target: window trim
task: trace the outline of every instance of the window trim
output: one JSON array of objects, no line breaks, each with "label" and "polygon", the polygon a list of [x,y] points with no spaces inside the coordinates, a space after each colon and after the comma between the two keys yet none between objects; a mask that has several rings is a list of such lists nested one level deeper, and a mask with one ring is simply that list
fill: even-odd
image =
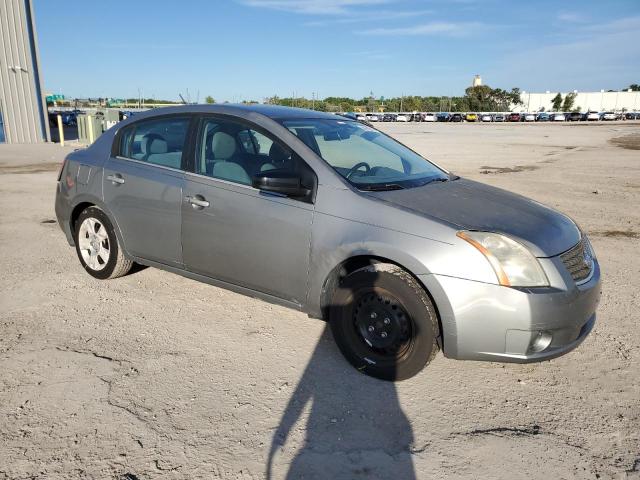
[{"label": "window trim", "polygon": [[118,155],[112,158],[125,161],[132,162],[136,164],[147,166],[155,167],[166,170],[174,172],[182,173],[186,172],[184,170],[153,163],[149,163],[149,162],[121,156]]}]

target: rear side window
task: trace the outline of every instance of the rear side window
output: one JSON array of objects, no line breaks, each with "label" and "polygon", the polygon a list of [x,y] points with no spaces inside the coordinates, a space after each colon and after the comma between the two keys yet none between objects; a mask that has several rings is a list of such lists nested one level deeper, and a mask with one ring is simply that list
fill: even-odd
[{"label": "rear side window", "polygon": [[166,117],[162,118],[138,122],[126,128],[120,136],[119,155],[124,157],[172,168],[180,169],[184,147],[190,119],[186,117]]}]

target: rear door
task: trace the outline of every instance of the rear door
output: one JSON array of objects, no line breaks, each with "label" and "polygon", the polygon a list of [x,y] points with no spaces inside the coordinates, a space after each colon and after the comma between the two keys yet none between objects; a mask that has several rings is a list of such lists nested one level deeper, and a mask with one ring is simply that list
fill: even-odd
[{"label": "rear door", "polygon": [[274,141],[268,135],[238,121],[232,121],[227,118],[204,117],[196,140],[195,171],[185,173],[184,199],[182,214],[182,241],[185,267],[194,272],[265,293],[299,304],[305,301],[309,260],[311,228],[314,210],[312,203],[261,192],[251,186],[251,176],[268,169],[308,168],[301,165],[301,160]]},{"label": "rear door", "polygon": [[191,116],[162,116],[136,122],[119,132],[112,155],[105,165],[103,181],[104,200],[114,217],[121,231],[125,247],[130,254],[169,265],[182,266],[181,235],[181,222],[182,190],[184,175],[182,160],[186,156],[187,138]]}]

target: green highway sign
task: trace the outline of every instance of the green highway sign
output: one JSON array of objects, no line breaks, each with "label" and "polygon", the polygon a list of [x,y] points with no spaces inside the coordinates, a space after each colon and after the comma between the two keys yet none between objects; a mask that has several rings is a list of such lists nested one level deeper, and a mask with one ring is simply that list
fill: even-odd
[{"label": "green highway sign", "polygon": [[61,100],[64,100],[64,95],[60,94],[52,94],[46,96],[46,102],[53,102]]}]

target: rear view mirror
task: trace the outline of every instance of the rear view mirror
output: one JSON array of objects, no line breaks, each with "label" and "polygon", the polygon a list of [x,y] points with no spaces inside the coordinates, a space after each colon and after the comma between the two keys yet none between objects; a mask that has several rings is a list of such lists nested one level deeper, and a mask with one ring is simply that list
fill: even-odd
[{"label": "rear view mirror", "polygon": [[303,187],[300,176],[290,172],[272,170],[268,170],[253,177],[252,186],[262,191],[270,192],[292,197],[305,197],[311,193],[310,189]]},{"label": "rear view mirror", "polygon": [[326,141],[336,141],[349,139],[351,135],[350,131],[346,127],[338,130],[331,130],[324,133],[323,138]]},{"label": "rear view mirror", "polygon": [[341,140],[341,136],[339,134],[337,130],[332,130],[324,134],[323,139],[326,141],[334,141]]}]

